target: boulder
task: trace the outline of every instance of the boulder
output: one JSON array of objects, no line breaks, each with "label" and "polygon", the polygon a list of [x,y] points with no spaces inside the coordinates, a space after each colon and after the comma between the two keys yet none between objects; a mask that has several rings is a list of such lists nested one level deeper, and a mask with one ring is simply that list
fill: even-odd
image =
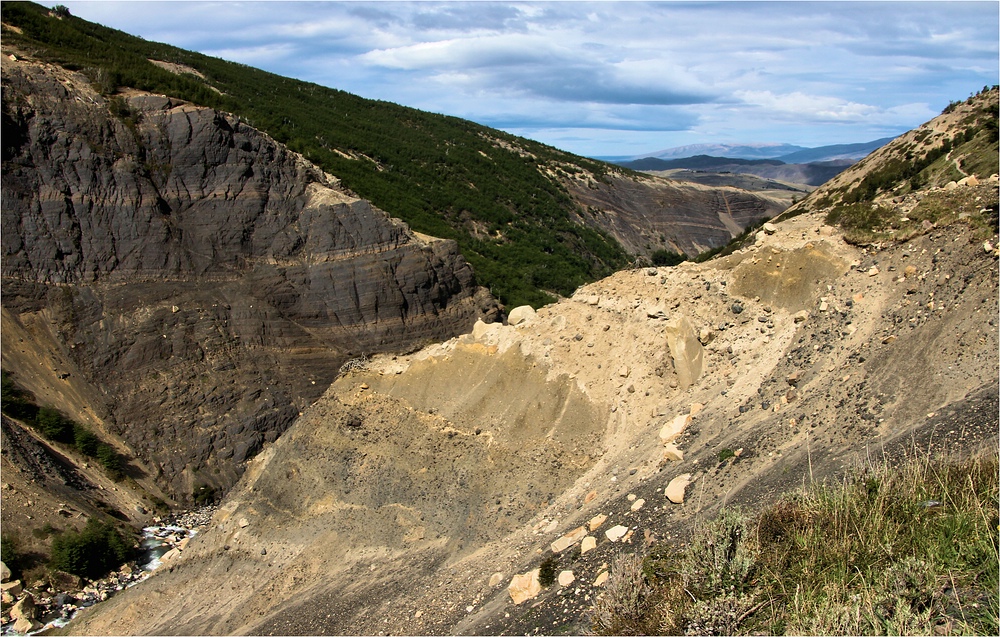
[{"label": "boulder", "polygon": [[683,452],[676,447],[673,443],[665,443],[664,446],[663,459],[667,461],[683,461]]},{"label": "boulder", "polygon": [[37,620],[24,618],[18,618],[13,625],[13,630],[18,633],[23,634],[36,631],[44,626],[39,622]]},{"label": "boulder", "polygon": [[33,620],[37,618],[37,608],[35,604],[34,598],[30,593],[27,593],[10,609],[9,616],[14,620],[22,619]]},{"label": "boulder", "polygon": [[49,583],[55,588],[61,590],[79,590],[82,586],[82,580],[77,576],[67,572],[56,570],[49,575]]},{"label": "boulder", "polygon": [[601,572],[593,582],[593,586],[598,587],[603,586],[610,574],[606,570]]},{"label": "boulder", "polygon": [[14,580],[0,584],[0,591],[7,593],[15,597],[19,595],[22,591],[24,589],[20,580]]},{"label": "boulder", "polygon": [[631,511],[635,512],[641,509],[645,502],[645,499],[639,498],[632,503],[631,507]]},{"label": "boulder", "polygon": [[685,389],[691,386],[700,376],[703,370],[703,348],[698,336],[690,322],[685,316],[678,316],[666,322],[665,330],[667,345],[674,364],[674,368],[680,388]]},{"label": "boulder", "polygon": [[519,605],[525,601],[535,598],[541,591],[541,585],[539,579],[540,569],[537,568],[522,574],[515,575],[508,587],[508,591],[512,600],[515,605]]},{"label": "boulder", "polygon": [[767,235],[771,235],[775,234],[778,230],[777,226],[769,222],[763,223],[762,229]]},{"label": "boulder", "polygon": [[687,486],[690,482],[691,474],[687,473],[678,476],[671,480],[671,481],[665,489],[665,495],[669,501],[678,504],[683,503],[685,490]]},{"label": "boulder", "polygon": [[589,535],[583,539],[581,543],[581,555],[587,553],[587,552],[596,548],[597,542],[596,538]]},{"label": "boulder", "polygon": [[692,419],[690,414],[680,414],[661,427],[659,434],[660,441],[665,444],[672,442],[683,433],[687,426],[691,423]]},{"label": "boulder", "polygon": [[536,315],[535,311],[530,305],[524,305],[513,309],[508,315],[508,325],[515,326],[533,319]]},{"label": "boulder", "polygon": [[586,527],[581,526],[564,535],[550,544],[551,548],[554,553],[560,553],[585,537],[587,533]]},{"label": "boulder", "polygon": [[560,572],[557,580],[560,586],[567,587],[571,585],[575,580],[575,576],[572,570],[565,570]]},{"label": "boulder", "polygon": [[616,525],[605,532],[606,537],[612,542],[616,542],[624,536],[628,532],[628,528],[624,526],[620,525]]},{"label": "boulder", "polygon": [[7,582],[11,576],[11,572],[7,565],[0,560],[0,582]]},{"label": "boulder", "polygon": [[607,515],[603,514],[598,515],[593,517],[589,522],[588,527],[590,531],[594,531],[598,529],[607,519]]}]

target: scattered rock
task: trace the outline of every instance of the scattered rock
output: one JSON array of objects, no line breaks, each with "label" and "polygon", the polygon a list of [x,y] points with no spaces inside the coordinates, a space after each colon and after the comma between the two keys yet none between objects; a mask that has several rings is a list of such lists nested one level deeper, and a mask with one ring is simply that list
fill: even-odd
[{"label": "scattered rock", "polygon": [[691,404],[689,412],[689,415],[693,418],[704,409],[704,404],[697,402]]},{"label": "scattered rock", "polygon": [[623,365],[618,371],[618,375],[623,378],[627,378],[628,377],[630,373],[630,369],[627,365]]},{"label": "scattered rock", "polygon": [[37,610],[34,598],[31,593],[25,593],[11,609],[9,613],[10,618],[15,620],[20,619],[34,620],[37,616]]},{"label": "scattered rock", "polygon": [[588,493],[587,493],[584,499],[584,504],[587,504],[591,502],[597,496],[597,492],[598,491],[594,490]]},{"label": "scattered rock", "polygon": [[587,552],[596,548],[597,542],[596,537],[589,535],[583,539],[581,543],[581,555],[587,553]]},{"label": "scattered rock", "polygon": [[683,452],[676,447],[673,443],[664,443],[663,459],[667,461],[683,461]]},{"label": "scattered rock", "polygon": [[772,235],[776,233],[778,229],[775,225],[769,222],[763,223],[762,230],[768,235]]},{"label": "scattered rock", "polygon": [[558,577],[558,582],[560,586],[567,587],[571,585],[576,579],[574,574],[572,570],[565,570],[561,571]]},{"label": "scattered rock", "polygon": [[804,322],[809,319],[809,312],[806,310],[802,310],[797,312],[792,316],[793,320],[796,324]]},{"label": "scattered rock", "polygon": [[692,419],[690,414],[682,414],[677,416],[671,421],[662,426],[659,433],[660,441],[665,444],[672,442],[683,433],[687,426],[691,423]]},{"label": "scattered rock", "polygon": [[601,572],[593,582],[593,586],[598,587],[603,586],[610,574],[606,570]]},{"label": "scattered rock", "polygon": [[11,575],[11,571],[9,569],[6,564],[0,561],[0,582],[6,582],[10,579]]},{"label": "scattered rock", "polygon": [[19,618],[13,623],[13,630],[18,633],[25,634],[35,631],[41,628],[42,624],[35,619]]},{"label": "scattered rock", "polygon": [[541,591],[541,585],[539,579],[540,569],[536,568],[526,573],[515,575],[508,586],[508,591],[514,604],[518,605],[528,600],[535,598]]},{"label": "scattered rock", "polygon": [[708,345],[715,337],[714,331],[707,327],[703,327],[699,332],[698,338],[702,345]]},{"label": "scattered rock", "polygon": [[487,585],[491,588],[494,588],[503,582],[504,576],[502,572],[496,572],[491,575]]},{"label": "scattered rock", "polygon": [[628,532],[628,528],[624,526],[620,525],[616,525],[605,532],[606,537],[612,542],[616,542],[624,536]]},{"label": "scattered rock", "polygon": [[[238,523],[240,527],[241,528],[246,528],[249,524],[248,520],[244,517],[239,520]],[[367,388],[363,384],[362,388]]]},{"label": "scattered rock", "polygon": [[49,575],[49,583],[55,588],[61,590],[77,590],[81,588],[83,584],[81,578],[75,575],[64,571],[56,570]]},{"label": "scattered rock", "polygon": [[867,274],[871,277],[873,277],[879,274],[879,270],[877,266],[872,266],[867,272]]},{"label": "scattered rock", "polygon": [[691,474],[687,473],[676,477],[672,480],[665,489],[665,494],[668,500],[675,504],[679,504],[684,502],[685,489],[690,482]]},{"label": "scattered rock", "polygon": [[641,509],[645,502],[646,501],[642,498],[635,500],[631,506],[631,511],[635,512]]},{"label": "scattered rock", "polygon": [[593,517],[589,522],[588,527],[591,532],[597,530],[607,519],[607,515],[603,514],[598,515]]},{"label": "scattered rock", "polygon": [[802,370],[796,369],[786,377],[786,383],[794,387],[797,386],[801,378]]},{"label": "scattered rock", "polygon": [[535,309],[528,305],[524,305],[513,309],[508,315],[507,323],[511,326],[515,326],[533,319],[536,315]]},{"label": "scattered rock", "polygon": [[20,580],[14,580],[12,581],[8,581],[0,584],[0,591],[15,598],[22,592],[23,588],[22,584]]},{"label": "scattered rock", "polygon": [[587,529],[581,526],[564,535],[551,543],[550,547],[554,553],[560,553],[585,537],[587,533]]},{"label": "scattered rock", "polygon": [[984,252],[989,253],[991,253],[994,249],[994,247],[991,242],[987,241],[983,243],[983,248]]},{"label": "scattered rock", "polygon": [[731,309],[732,313],[737,315],[742,313],[744,311],[744,307],[739,303],[733,303],[731,307]]}]

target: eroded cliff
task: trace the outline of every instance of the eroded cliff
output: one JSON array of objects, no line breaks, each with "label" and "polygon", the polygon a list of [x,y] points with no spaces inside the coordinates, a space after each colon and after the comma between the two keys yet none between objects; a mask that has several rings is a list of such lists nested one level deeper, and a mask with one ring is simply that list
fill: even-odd
[{"label": "eroded cliff", "polygon": [[467,330],[477,318],[497,316],[497,303],[481,288],[453,242],[416,237],[407,226],[341,188],[336,180],[234,116],[135,90],[109,99],[95,93],[84,76],[47,64],[3,58],[3,305],[15,315],[45,318],[69,356],[106,398],[106,429],[122,438],[175,495],[186,495],[199,483],[228,487],[265,441],[272,441],[333,381],[342,362],[363,354],[411,347]]}]

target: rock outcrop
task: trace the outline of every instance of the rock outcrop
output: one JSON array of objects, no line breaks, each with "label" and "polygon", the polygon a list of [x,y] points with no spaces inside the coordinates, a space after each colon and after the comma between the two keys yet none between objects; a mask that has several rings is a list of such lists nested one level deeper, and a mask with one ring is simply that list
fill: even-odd
[{"label": "rock outcrop", "polygon": [[154,95],[131,93],[106,99],[90,90],[86,77],[55,67],[3,58],[3,155],[2,230],[4,306],[17,316],[45,316],[62,345],[92,384],[107,396],[107,428],[123,439],[178,496],[199,483],[228,487],[239,475],[241,464],[285,430],[303,408],[320,395],[349,357],[408,347],[468,330],[477,318],[496,319],[499,308],[486,290],[476,287],[473,273],[452,242],[416,237],[407,226],[340,188],[338,181],[247,124],[227,114]]}]

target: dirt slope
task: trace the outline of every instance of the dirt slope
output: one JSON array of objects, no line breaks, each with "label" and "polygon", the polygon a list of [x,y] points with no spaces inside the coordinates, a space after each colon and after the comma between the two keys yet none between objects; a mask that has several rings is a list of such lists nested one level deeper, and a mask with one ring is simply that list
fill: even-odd
[{"label": "dirt slope", "polygon": [[[853,462],[932,447],[965,448],[996,443],[998,353],[996,256],[963,224],[934,230],[901,244],[874,251],[849,245],[816,214],[807,214],[780,223],[775,234],[760,234],[755,245],[713,262],[622,272],[581,289],[572,298],[546,307],[517,326],[479,324],[468,334],[406,356],[377,357],[363,370],[341,378],[276,442],[266,446],[215,517],[212,528],[197,537],[172,568],[85,614],[72,629],[86,633],[408,634],[578,632],[586,628],[585,612],[601,589],[594,582],[618,551],[641,551],[645,541],[675,536],[724,504],[750,506],[812,481],[836,477]],[[514,605],[506,588],[514,575],[538,567],[546,560],[577,578],[567,588],[553,583],[531,602]],[[591,530],[597,548],[582,554],[578,544],[556,554],[549,544],[600,514],[609,516]],[[676,422],[684,427],[675,442],[684,460],[666,460],[661,434]],[[685,502],[674,505],[663,496],[668,482],[690,473]],[[625,537],[612,542],[605,532],[618,524],[630,529]],[[735,460],[718,461],[724,448],[739,453]]]}]

